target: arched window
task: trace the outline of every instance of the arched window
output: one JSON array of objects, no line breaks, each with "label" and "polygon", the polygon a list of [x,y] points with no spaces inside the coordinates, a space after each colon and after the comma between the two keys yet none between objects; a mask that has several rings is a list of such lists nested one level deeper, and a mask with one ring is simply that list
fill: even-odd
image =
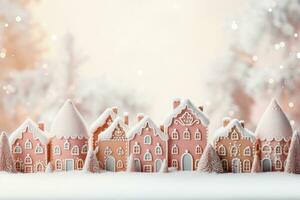
[{"label": "arched window", "polygon": [[27,139],[25,143],[25,149],[32,149],[32,142],[31,141]]},{"label": "arched window", "polygon": [[25,164],[32,164],[32,159],[29,154],[27,154],[24,161]]},{"label": "arched window", "polygon": [[120,160],[118,160],[117,163],[117,168],[120,168],[118,169],[123,168],[123,162]]},{"label": "arched window", "polygon": [[20,161],[16,161],[15,166],[17,171],[21,171],[21,162]]},{"label": "arched window", "polygon": [[280,161],[279,159],[275,161],[275,169],[280,170],[282,169],[282,164],[281,159]]},{"label": "arched window", "polygon": [[171,152],[173,154],[178,154],[178,147],[175,145],[173,145]]},{"label": "arched window", "polygon": [[278,154],[282,154],[282,149],[280,145],[277,145],[275,148],[275,153]]},{"label": "arched window", "polygon": [[106,156],[113,154],[112,153],[112,151],[110,147],[106,147],[104,153]]},{"label": "arched window", "polygon": [[150,152],[149,151],[148,149],[144,155],[144,160],[147,161],[152,161],[152,156]]},{"label": "arched window", "polygon": [[287,142],[284,146],[284,150],[283,148],[284,152],[284,154],[286,154],[287,155],[289,151],[289,144]]},{"label": "arched window", "polygon": [[86,154],[88,150],[88,148],[87,144],[84,144],[82,147],[81,153],[84,154]]},{"label": "arched window", "polygon": [[22,154],[22,150],[21,146],[19,146],[18,142],[14,149],[14,153],[20,154],[21,152]]},{"label": "arched window", "polygon": [[174,140],[178,140],[179,139],[179,135],[176,129],[173,130],[171,136],[172,134],[172,139]]},{"label": "arched window", "polygon": [[262,151],[265,153],[270,153],[271,151],[271,147],[267,145],[265,145],[262,147]]},{"label": "arched window", "polygon": [[162,149],[160,145],[158,143],[157,146],[155,148],[155,154],[158,155],[162,155]]},{"label": "arched window", "polygon": [[196,128],[195,136],[195,140],[201,140],[201,133],[198,128],[197,130]]},{"label": "arched window", "polygon": [[83,165],[83,160],[81,159],[80,158],[77,162],[77,169],[82,169],[84,164]]},{"label": "arched window", "polygon": [[56,160],[55,164],[56,170],[62,170],[62,161],[60,160]]},{"label": "arched window", "polygon": [[136,142],[133,147],[133,154],[140,154],[140,145]]},{"label": "arched window", "polygon": [[188,129],[189,128],[186,128],[183,133],[183,138],[186,139],[190,139],[190,133]]},{"label": "arched window", "polygon": [[70,148],[70,144],[67,139],[64,144],[64,148],[65,150],[69,150]]},{"label": "arched window", "polygon": [[118,155],[120,156],[124,154],[124,151],[122,147],[118,147],[117,152]]},{"label": "arched window", "polygon": [[146,144],[150,145],[151,143],[151,136],[150,135],[146,135],[144,138],[144,144]]},{"label": "arched window", "polygon": [[243,168],[244,172],[250,172],[251,168],[251,165],[250,160],[244,160],[243,163]]},{"label": "arched window", "polygon": [[54,149],[54,154],[56,155],[60,155],[61,153],[60,147],[59,146],[55,146]]},{"label": "arched window", "polygon": [[248,145],[244,150],[244,156],[251,156],[251,149]]},{"label": "arched window", "polygon": [[238,150],[236,146],[232,146],[231,149],[231,155],[236,156],[238,152]]},{"label": "arched window", "polygon": [[195,153],[198,154],[202,154],[202,149],[200,145],[197,145],[195,149]]},{"label": "arched window", "polygon": [[37,144],[37,145],[35,149],[35,153],[38,154],[42,154],[43,153],[43,149],[40,144]]},{"label": "arched window", "polygon": [[224,172],[227,172],[228,170],[228,164],[227,160],[224,159],[221,161]]},{"label": "arched window", "polygon": [[226,150],[224,146],[223,145],[219,146],[219,150],[218,148],[219,155],[224,156],[226,156]]},{"label": "arched window", "polygon": [[174,159],[172,161],[172,167],[176,168],[177,170],[178,166],[178,161]]},{"label": "arched window", "polygon": [[71,154],[74,155],[79,155],[79,147],[76,145],[72,147]]},{"label": "arched window", "polygon": [[238,133],[234,130],[231,135],[231,139],[234,140],[238,140],[239,138]]}]

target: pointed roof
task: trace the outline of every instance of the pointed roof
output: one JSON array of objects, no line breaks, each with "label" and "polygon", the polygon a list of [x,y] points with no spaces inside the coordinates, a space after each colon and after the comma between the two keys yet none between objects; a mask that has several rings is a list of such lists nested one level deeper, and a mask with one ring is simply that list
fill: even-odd
[{"label": "pointed roof", "polygon": [[109,127],[98,136],[98,141],[101,140],[108,140],[112,138],[112,135],[114,131],[118,126],[118,125],[125,131],[125,135],[126,137],[126,132],[128,128],[126,124],[124,124],[120,117],[117,117]]},{"label": "pointed roof", "polygon": [[48,144],[48,142],[47,133],[39,128],[37,124],[32,120],[28,118],[13,132],[10,135],[9,140],[10,144],[14,144],[17,139],[21,139],[23,134],[26,130],[26,129],[33,134],[33,138],[36,139],[37,139],[44,145]]},{"label": "pointed roof", "polygon": [[173,119],[177,117],[182,111],[183,110],[186,108],[190,109],[192,112],[194,114],[200,119],[202,124],[207,127],[209,124],[209,120],[207,116],[200,110],[195,106],[192,103],[189,99],[185,99],[174,109],[172,111],[165,119],[164,121],[164,125],[165,127],[169,127],[171,124]]},{"label": "pointed roof", "polygon": [[107,108],[92,124],[89,129],[89,132],[92,133],[96,131],[99,127],[103,126],[106,121],[109,117],[111,117],[113,121],[117,116],[117,115],[113,110],[112,108]]},{"label": "pointed roof", "polygon": [[83,138],[88,138],[88,131],[85,122],[83,118],[71,100],[68,99],[61,108],[53,121],[50,133],[58,138],[78,138],[76,137]]},{"label": "pointed roof", "polygon": [[239,130],[240,134],[245,138],[249,138],[253,143],[254,141],[255,143],[256,139],[253,132],[248,129],[243,127],[241,123],[238,119],[232,119],[224,128],[223,126],[215,131],[213,140],[214,142],[220,138],[221,137],[228,137],[229,134],[232,128],[235,127]]},{"label": "pointed roof", "polygon": [[286,140],[292,137],[293,132],[290,123],[285,114],[280,107],[275,99],[272,99],[271,103],[269,105],[262,116],[257,126],[255,133],[256,137],[263,140],[265,139],[268,140],[276,139],[277,140],[285,139]]},{"label": "pointed roof", "polygon": [[154,129],[154,135],[157,136],[157,135],[159,136],[161,140],[167,141],[168,139],[168,135],[160,130],[149,116],[144,116],[142,120],[138,122],[135,126],[131,128],[129,132],[127,134],[127,138],[130,140],[132,140],[136,134],[138,134],[140,135],[143,128],[145,128],[147,125],[148,123],[149,127],[150,127]]}]

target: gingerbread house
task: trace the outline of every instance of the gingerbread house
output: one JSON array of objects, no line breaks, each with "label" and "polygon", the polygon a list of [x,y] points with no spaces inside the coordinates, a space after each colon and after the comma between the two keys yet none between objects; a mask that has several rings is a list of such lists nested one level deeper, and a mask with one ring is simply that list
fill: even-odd
[{"label": "gingerbread house", "polygon": [[207,129],[209,124],[209,120],[207,116],[203,113],[203,107],[197,107],[193,105],[189,99],[187,99],[181,102],[178,98],[173,101],[173,109],[164,122],[164,132],[169,135],[168,150],[168,165],[177,169],[178,170],[195,170],[197,167],[203,151],[207,143]]},{"label": "gingerbread house", "polygon": [[257,126],[255,133],[257,139],[259,143],[260,155],[262,171],[266,172],[271,171],[283,171],[286,161],[289,150],[290,143],[293,132],[289,121],[279,105],[275,99],[273,99],[267,108]]},{"label": "gingerbread house", "polygon": [[168,135],[160,130],[155,124],[150,117],[146,116],[144,117],[142,113],[137,116],[138,122],[128,133],[127,137],[129,141],[129,154],[133,155],[134,162],[136,171],[145,172],[159,172],[162,166],[163,160],[167,159]]},{"label": "gingerbread house", "polygon": [[42,123],[37,124],[30,119],[27,119],[10,135],[9,140],[11,146],[14,163],[17,171],[22,172],[28,173],[37,172],[43,172],[45,169],[48,162],[48,141],[47,134],[44,130],[44,124]]},{"label": "gingerbread house", "polygon": [[118,113],[118,108],[116,107],[112,107],[114,108],[107,108],[92,124],[89,129],[90,134],[91,134],[93,146],[94,150],[97,147],[98,135],[102,133],[105,129],[109,127],[114,119],[116,118]]},{"label": "gingerbread house", "polygon": [[214,134],[213,144],[216,151],[221,161],[223,168],[224,172],[229,172],[238,173],[247,172],[247,173],[251,172],[251,169],[253,161],[253,156],[255,153],[255,145],[256,139],[253,132],[252,132],[245,127],[244,121],[240,121],[236,119],[231,120],[228,118],[223,119],[223,126],[217,130]]},{"label": "gingerbread house", "polygon": [[50,143],[50,161],[52,165],[54,170],[58,171],[62,171],[78,170],[82,169],[87,154],[88,148],[88,131],[85,123],[81,115],[71,100],[67,100],[59,111],[57,115],[52,124],[50,132],[51,136]]},{"label": "gingerbread house", "polygon": [[99,135],[98,140],[98,148],[97,157],[101,165],[105,170],[114,172],[125,171],[127,166],[128,148],[128,140],[126,135],[127,129],[126,119],[124,124],[123,120],[118,116],[109,127]]}]

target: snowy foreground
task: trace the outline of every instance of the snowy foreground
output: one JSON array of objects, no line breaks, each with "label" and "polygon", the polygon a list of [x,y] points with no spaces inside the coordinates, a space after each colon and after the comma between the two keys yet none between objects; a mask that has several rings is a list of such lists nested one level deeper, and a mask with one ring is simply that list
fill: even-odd
[{"label": "snowy foreground", "polygon": [[195,172],[175,172],[166,174],[118,173],[84,174],[83,172],[73,172],[69,173],[37,174],[14,174],[0,173],[0,199],[84,199],[186,199],[269,199],[300,199],[300,175],[293,175],[282,173],[241,174],[202,174]]}]

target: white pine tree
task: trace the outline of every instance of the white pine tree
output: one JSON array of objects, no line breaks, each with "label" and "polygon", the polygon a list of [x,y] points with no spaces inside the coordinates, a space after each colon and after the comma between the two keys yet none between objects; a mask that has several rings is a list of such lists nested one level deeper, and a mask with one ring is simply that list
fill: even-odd
[{"label": "white pine tree", "polygon": [[136,169],[133,155],[131,155],[128,157],[127,166],[126,172],[136,172]]},{"label": "white pine tree", "polygon": [[255,154],[251,170],[251,173],[256,173],[261,172],[261,169],[260,158],[258,154]]},{"label": "white pine tree", "polygon": [[13,159],[11,152],[9,143],[8,138],[5,132],[2,132],[0,136],[0,171],[4,171],[8,172],[15,173],[16,171],[14,164]]},{"label": "white pine tree", "polygon": [[292,173],[300,174],[300,137],[298,133],[296,131],[293,135],[291,143],[289,150],[289,153],[287,157],[287,160],[285,168],[285,172]]},{"label": "white pine tree", "polygon": [[166,159],[164,159],[162,163],[161,167],[159,171],[161,173],[167,173],[168,171],[168,163]]},{"label": "white pine tree", "polygon": [[223,173],[223,169],[222,164],[219,157],[216,152],[212,145],[208,144],[206,146],[199,162],[197,170],[199,172],[218,173]]},{"label": "white pine tree", "polygon": [[101,172],[100,171],[99,163],[95,154],[95,150],[94,152],[92,148],[89,148],[89,150],[86,157],[84,165],[82,170],[85,172],[97,173]]},{"label": "white pine tree", "polygon": [[46,173],[52,173],[53,172],[53,168],[50,162],[49,162],[46,167],[45,172]]}]

